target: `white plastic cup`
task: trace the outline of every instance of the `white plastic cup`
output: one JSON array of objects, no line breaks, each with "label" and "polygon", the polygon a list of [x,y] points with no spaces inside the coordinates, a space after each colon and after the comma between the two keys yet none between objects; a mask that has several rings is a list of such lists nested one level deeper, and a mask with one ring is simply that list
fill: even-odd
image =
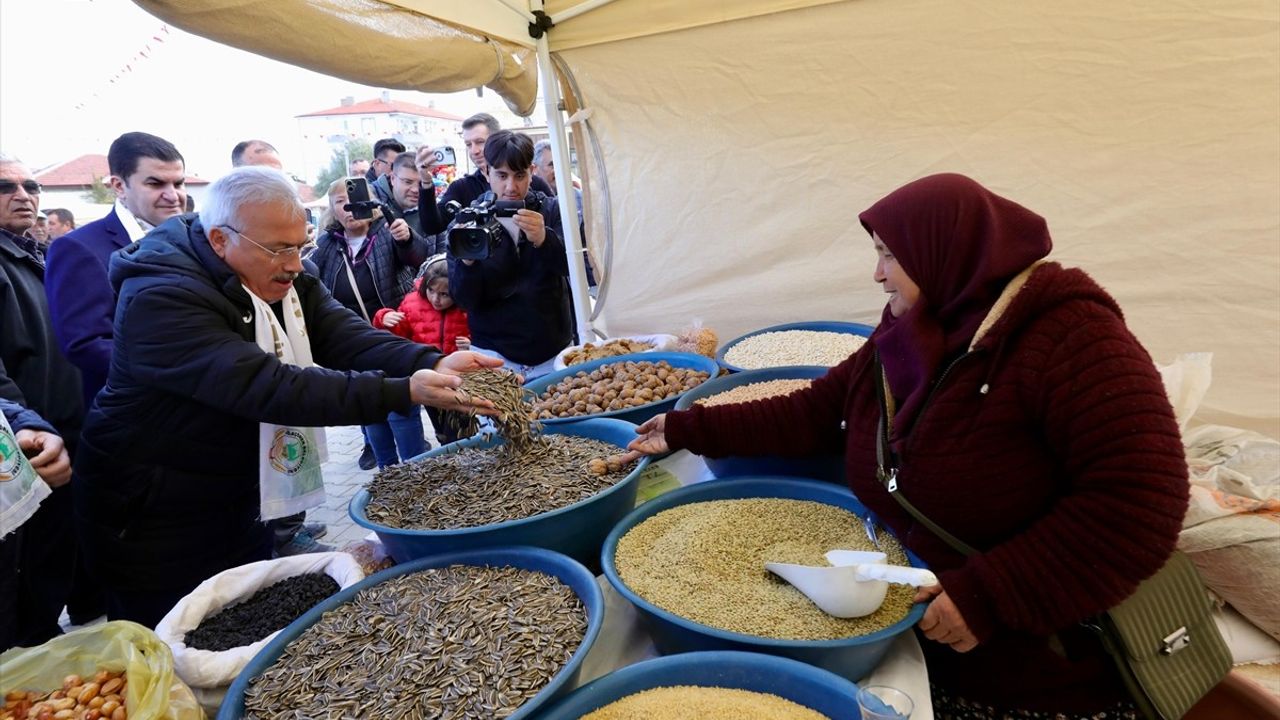
[{"label": "white plastic cup", "polygon": [[911,698],[905,692],[889,686],[879,685],[874,685],[861,688],[856,695],[862,720],[909,720],[914,708],[914,704]]}]

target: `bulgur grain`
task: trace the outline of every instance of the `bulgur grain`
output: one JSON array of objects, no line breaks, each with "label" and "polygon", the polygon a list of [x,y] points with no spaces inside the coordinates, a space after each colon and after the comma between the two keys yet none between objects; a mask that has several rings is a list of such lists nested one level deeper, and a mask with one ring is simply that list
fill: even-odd
[{"label": "bulgur grain", "polygon": [[731,347],[725,354],[725,360],[728,364],[745,369],[758,369],[785,366],[819,366],[832,367],[841,363],[860,348],[866,341],[865,337],[848,333],[824,331],[787,330],[764,333],[746,338]]},{"label": "bulgur grain", "polygon": [[[857,517],[844,509],[818,502],[776,498],[755,498],[691,503],[658,513],[631,529],[619,540],[614,561],[622,581],[641,597],[674,614],[711,627],[761,637],[796,640],[826,640],[865,635],[892,625],[905,617],[911,606],[915,588],[891,583],[881,608],[866,617],[843,619],[827,615],[796,589],[763,568],[766,561],[827,565],[823,554],[832,549],[873,550]],[[882,533],[881,544],[890,564],[907,565],[907,559],[896,539]]]},{"label": "bulgur grain", "polygon": [[830,720],[827,716],[776,695],[739,689],[689,686],[674,686],[650,689],[627,696],[583,716],[580,720]]},{"label": "bulgur grain", "polygon": [[769,381],[751,383],[733,388],[726,391],[697,400],[694,404],[708,407],[722,405],[746,402],[783,396],[811,387],[813,381],[808,379],[780,379]]}]

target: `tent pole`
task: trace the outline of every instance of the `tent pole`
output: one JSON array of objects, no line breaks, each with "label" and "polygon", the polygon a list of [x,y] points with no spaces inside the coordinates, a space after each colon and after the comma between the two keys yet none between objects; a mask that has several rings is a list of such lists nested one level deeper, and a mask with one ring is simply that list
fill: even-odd
[{"label": "tent pole", "polygon": [[536,48],[538,65],[542,80],[543,99],[548,122],[549,136],[556,174],[556,188],[569,272],[569,279],[579,343],[594,341],[590,320],[591,314],[586,276],[584,247],[578,224],[576,206],[572,183],[572,169],[568,149],[567,133],[561,108],[560,86],[549,54],[547,34],[543,34],[537,41]]}]

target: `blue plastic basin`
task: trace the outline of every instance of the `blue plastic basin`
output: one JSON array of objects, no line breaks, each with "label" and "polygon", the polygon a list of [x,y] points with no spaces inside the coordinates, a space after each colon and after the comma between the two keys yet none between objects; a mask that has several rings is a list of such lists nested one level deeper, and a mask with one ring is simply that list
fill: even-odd
[{"label": "blue plastic basin", "polygon": [[[716,362],[731,373],[744,372],[748,368],[741,368],[725,362],[725,355],[733,346],[747,338],[766,333],[793,330],[832,332],[852,334],[867,337],[874,331],[875,327],[863,324],[838,321],[810,321],[784,324],[768,327],[748,333],[729,341],[721,346],[717,353]],[[809,367],[807,366],[790,366],[794,367]]]},{"label": "blue plastic basin", "polygon": [[[903,620],[877,632],[862,636],[830,640],[788,640],[758,637],[719,629],[689,620],[658,607],[633,592],[618,575],[614,560],[617,543],[632,527],[665,510],[690,503],[741,498],[779,498],[814,501],[838,506],[864,518],[867,510],[848,489],[821,482],[791,478],[754,477],[722,482],[708,482],[684,487],[659,496],[635,509],[616,526],[605,540],[602,556],[603,572],[614,588],[637,608],[660,653],[667,654],[706,650],[736,650],[758,652],[786,657],[820,667],[854,681],[865,676],[875,667],[898,635],[909,630],[923,616],[925,604],[916,604]],[[912,566],[927,567],[916,555],[907,553]]]},{"label": "blue plastic basin", "polygon": [[[531,391],[537,396],[566,378],[574,376],[579,372],[589,373],[602,366],[628,362],[656,362],[665,361],[673,367],[694,369],[708,373],[712,379],[721,371],[716,361],[701,355],[690,353],[662,352],[645,352],[605,358],[576,365],[539,378],[526,384],[525,388]],[[544,419],[539,422],[549,427],[580,421],[589,418],[613,418],[639,424],[674,407],[682,393],[673,397],[630,408],[565,418]]]},{"label": "blue plastic basin", "polygon": [[[845,485],[844,459],[841,453],[792,457],[772,455],[752,456],[731,456],[720,458],[703,457],[710,472],[718,478],[745,476],[778,476],[811,478]],[[721,376],[706,382],[681,396],[675,406],[674,410],[687,410],[697,401],[744,385],[783,379],[816,379],[826,374],[830,369],[810,366],[793,366],[746,371]]]},{"label": "blue plastic basin", "polygon": [[[568,506],[522,519],[466,528],[439,530],[418,530],[387,527],[371,521],[364,512],[371,497],[366,489],[359,490],[349,503],[349,514],[356,523],[374,531],[389,553],[398,563],[441,553],[507,545],[526,545],[545,548],[563,553],[589,566],[594,566],[598,559],[602,541],[614,524],[635,506],[639,475],[650,460],[643,457],[628,475],[613,486],[595,495]],[[635,437],[635,425],[616,419],[594,419],[545,429],[546,434],[562,434],[596,439],[624,447]],[[457,452],[465,448],[492,447],[504,441],[494,435],[480,435],[447,445],[422,455],[418,459]]]},{"label": "blue plastic basin", "polygon": [[427,569],[459,564],[481,566],[508,566],[545,573],[556,577],[574,591],[585,606],[588,617],[588,626],[582,642],[566,664],[545,687],[510,716],[510,720],[524,719],[545,703],[564,694],[575,684],[584,659],[599,633],[604,615],[603,595],[592,574],[579,563],[561,554],[534,547],[504,547],[441,555],[395,566],[375,574],[321,602],[281,631],[279,635],[259,651],[231,685],[216,720],[237,720],[245,715],[244,696],[250,681],[268,669],[284,652],[289,643],[320,619],[323,614],[350,600],[360,591],[394,578]]},{"label": "blue plastic basin", "polygon": [[860,714],[856,699],[857,685],[834,674],[794,660],[755,653],[723,651],[685,653],[648,660],[618,670],[584,685],[537,715],[537,720],[573,720],[629,695],[655,688],[685,685],[746,690],[776,695],[822,714],[834,720],[858,720]]}]

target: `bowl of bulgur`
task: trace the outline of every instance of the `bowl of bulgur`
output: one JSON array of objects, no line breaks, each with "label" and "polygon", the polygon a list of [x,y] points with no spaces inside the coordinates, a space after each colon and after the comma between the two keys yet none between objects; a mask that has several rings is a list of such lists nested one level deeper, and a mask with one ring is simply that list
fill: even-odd
[{"label": "bowl of bulgur", "polygon": [[539,720],[614,720],[637,717],[655,720],[685,717],[786,720],[858,720],[857,685],[830,672],[794,660],[755,653],[712,651],[679,654],[652,659],[624,667],[578,688],[539,716]]},{"label": "bowl of bulgur", "polygon": [[[797,366],[747,371],[723,375],[710,380],[684,394],[676,403],[674,410],[687,410],[693,407],[709,407],[784,396],[808,388],[814,380],[828,373],[828,368]],[[769,456],[730,456],[718,458],[703,458],[710,472],[718,478],[745,476],[779,476],[811,478],[844,485],[844,455],[834,453],[799,457]]]},{"label": "bowl of bulgur", "polygon": [[720,366],[732,373],[769,368],[802,366],[831,368],[839,364],[860,349],[875,328],[866,324],[838,321],[807,321],[770,326],[743,335],[723,344],[717,353],[716,360]]},{"label": "bowl of bulgur", "polygon": [[[873,670],[898,635],[909,630],[924,614],[924,604],[913,604],[914,588],[892,585],[883,606],[864,618],[839,619],[825,614],[796,589],[763,569],[765,560],[823,565],[822,554],[831,549],[873,550],[861,524],[868,511],[848,489],[817,481],[780,477],[752,477],[696,484],[669,492],[638,507],[619,522],[605,540],[602,555],[603,572],[614,588],[636,608],[661,654],[706,650],[738,650],[784,656],[821,667],[854,681]],[[882,529],[879,541],[891,564],[926,565]]]}]

